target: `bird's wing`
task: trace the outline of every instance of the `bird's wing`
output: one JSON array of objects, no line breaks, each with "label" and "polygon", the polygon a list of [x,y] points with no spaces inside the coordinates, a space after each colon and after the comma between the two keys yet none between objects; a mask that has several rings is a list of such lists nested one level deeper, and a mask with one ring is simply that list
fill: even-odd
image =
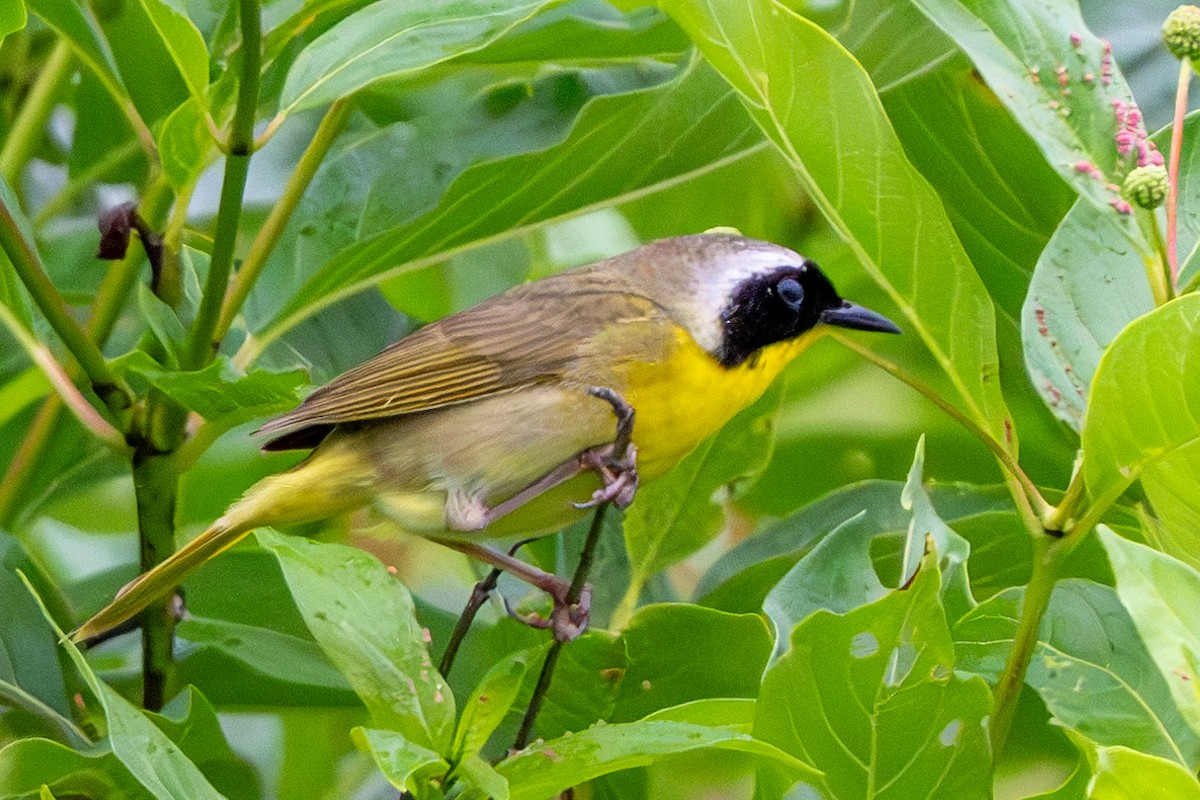
[{"label": "bird's wing", "polygon": [[601,272],[577,272],[526,284],[465,311],[426,326],[312,393],[297,409],[261,427],[260,433],[277,434],[263,449],[277,450],[313,446],[334,426],[426,411],[563,378],[593,338],[616,320],[664,319],[663,312],[642,296],[631,293],[623,281]]}]

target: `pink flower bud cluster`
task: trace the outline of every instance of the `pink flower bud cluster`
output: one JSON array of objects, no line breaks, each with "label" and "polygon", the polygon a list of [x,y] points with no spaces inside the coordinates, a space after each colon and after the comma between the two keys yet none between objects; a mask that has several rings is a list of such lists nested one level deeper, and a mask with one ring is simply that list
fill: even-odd
[{"label": "pink flower bud cluster", "polygon": [[1142,115],[1135,104],[1125,102],[1119,99],[1112,99],[1117,128],[1115,138],[1118,154],[1123,158],[1136,154],[1137,166],[1161,166],[1164,162],[1162,154],[1158,151],[1154,142],[1149,139],[1142,123]]}]

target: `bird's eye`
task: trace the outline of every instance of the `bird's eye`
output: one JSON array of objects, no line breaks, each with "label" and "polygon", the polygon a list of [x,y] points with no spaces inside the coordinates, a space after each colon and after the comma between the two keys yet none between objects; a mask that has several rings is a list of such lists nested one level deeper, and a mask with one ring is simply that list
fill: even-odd
[{"label": "bird's eye", "polygon": [[776,291],[781,300],[785,303],[794,311],[798,311],[804,299],[804,290],[802,286],[795,278],[787,277],[779,281],[776,285]]}]

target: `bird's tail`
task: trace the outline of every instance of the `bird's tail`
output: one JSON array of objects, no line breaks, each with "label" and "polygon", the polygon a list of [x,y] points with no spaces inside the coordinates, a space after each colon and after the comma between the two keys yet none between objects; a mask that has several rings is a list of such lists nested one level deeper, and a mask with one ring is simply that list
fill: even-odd
[{"label": "bird's tail", "polygon": [[72,641],[79,642],[105,632],[131,619],[153,603],[169,594],[193,570],[237,543],[256,528],[268,525],[295,524],[322,519],[352,510],[369,501],[370,470],[361,457],[350,448],[334,447],[318,452],[288,472],[266,478],[251,489],[209,528],[164,561],[124,586],[111,602],[71,634]]},{"label": "bird's tail", "polygon": [[223,518],[164,561],[149,571],[139,576],[122,588],[111,602],[71,634],[71,639],[78,643],[105,632],[129,620],[156,601],[170,593],[189,572],[238,542],[257,526],[252,523],[229,525]]}]

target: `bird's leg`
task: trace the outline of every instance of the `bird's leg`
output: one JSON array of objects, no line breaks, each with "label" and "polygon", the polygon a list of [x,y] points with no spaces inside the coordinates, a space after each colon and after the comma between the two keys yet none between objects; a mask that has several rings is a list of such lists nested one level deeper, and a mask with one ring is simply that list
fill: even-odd
[{"label": "bird's leg", "polygon": [[579,636],[587,627],[590,589],[586,586],[577,600],[570,600],[571,584],[564,579],[533,566],[499,550],[482,544],[452,540],[437,540],[442,544],[506,572],[549,594],[555,604],[548,623],[532,622],[528,619],[521,620],[539,627],[550,627],[557,641],[570,641]]},{"label": "bird's leg", "polygon": [[616,391],[603,387],[592,387],[589,394],[610,403],[617,418],[616,435],[611,443],[589,449],[561,464],[511,497],[493,506],[487,505],[485,499],[464,489],[451,491],[447,500],[446,512],[448,528],[455,531],[470,532],[484,529],[492,522],[516,510],[547,491],[568,481],[586,470],[595,470],[605,485],[595,492],[589,501],[575,504],[579,508],[593,507],[603,502],[611,502],[623,510],[631,503],[637,488],[636,449],[630,440],[636,412]]},{"label": "bird's leg", "polygon": [[[459,618],[448,642],[439,665],[439,672],[444,678],[448,676],[458,650],[477,613],[496,586],[502,570],[495,566],[487,576],[475,584],[470,597]],[[516,550],[533,540],[522,540],[509,549],[508,556],[515,556]],[[504,607],[509,610],[507,599]]]}]

